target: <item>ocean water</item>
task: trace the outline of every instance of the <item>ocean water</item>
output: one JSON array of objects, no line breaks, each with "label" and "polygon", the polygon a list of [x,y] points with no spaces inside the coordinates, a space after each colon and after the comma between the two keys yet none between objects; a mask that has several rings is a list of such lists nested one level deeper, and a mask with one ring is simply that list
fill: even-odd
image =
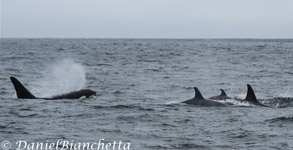
[{"label": "ocean water", "polygon": [[[288,150],[293,149],[293,43],[293,39],[273,40],[251,39],[138,39],[5,39],[1,38],[0,71],[0,138],[1,146],[6,146],[2,141],[9,141],[13,149],[17,148],[17,141],[23,140],[29,143],[50,143],[59,140],[68,141],[72,143],[97,142],[102,139],[105,144],[114,142],[130,143],[130,149],[134,150],[169,149],[220,149],[249,149],[264,150],[273,149]],[[263,103],[271,106],[272,108],[239,106],[230,106],[225,108],[192,106],[180,103],[194,96],[193,87],[198,87],[205,98],[221,94],[219,88],[224,89],[229,96],[242,99],[246,96],[247,84],[251,84],[258,98]],[[96,98],[81,100],[64,100],[50,101],[41,99],[29,100],[17,99],[13,86],[9,79],[10,75],[16,77],[36,96],[42,97],[60,94],[84,88],[89,88],[97,92]]]}]

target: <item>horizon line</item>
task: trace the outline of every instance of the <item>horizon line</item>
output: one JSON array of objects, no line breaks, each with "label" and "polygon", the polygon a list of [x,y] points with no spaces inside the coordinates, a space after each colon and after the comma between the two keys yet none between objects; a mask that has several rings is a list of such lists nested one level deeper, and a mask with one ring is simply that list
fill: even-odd
[{"label": "horizon line", "polygon": [[278,37],[274,38],[262,38],[248,37],[242,38],[244,37],[228,37],[206,38],[185,38],[179,37],[175,38],[171,37],[151,37],[147,38],[149,37],[1,37],[0,35],[0,39],[170,39],[170,40],[174,39],[182,40],[186,39],[193,40],[213,40],[233,40],[233,39],[235,40],[239,39],[240,40],[293,40],[293,36],[292,38],[282,38]]}]

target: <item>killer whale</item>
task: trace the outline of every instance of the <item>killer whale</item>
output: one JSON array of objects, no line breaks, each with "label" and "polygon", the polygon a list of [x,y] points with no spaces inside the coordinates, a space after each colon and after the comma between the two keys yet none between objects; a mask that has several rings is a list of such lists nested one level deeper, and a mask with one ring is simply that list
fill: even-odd
[{"label": "killer whale", "polygon": [[88,98],[96,95],[96,92],[93,91],[89,89],[84,89],[77,91],[72,92],[60,95],[58,95],[48,98],[38,98],[36,97],[22,85],[23,84],[14,77],[10,77],[11,82],[12,82],[16,92],[17,98],[24,99],[41,99],[50,100],[67,99],[79,99]]},{"label": "killer whale", "polygon": [[263,104],[258,101],[256,97],[253,89],[250,84],[247,84],[247,94],[245,99],[241,101],[247,102],[254,105],[258,106],[269,107],[269,106]]},{"label": "killer whale", "polygon": [[209,99],[214,100],[220,100],[233,99],[231,97],[227,96],[227,95],[223,89],[219,89],[221,90],[221,94],[217,96],[210,97]]},{"label": "killer whale", "polygon": [[183,103],[193,105],[201,106],[210,107],[223,107],[228,106],[222,103],[210,100],[204,98],[201,93],[198,89],[199,88],[194,87],[195,94],[194,98],[181,102]]},{"label": "killer whale", "polygon": [[[205,99],[202,95],[198,89],[199,88],[194,87],[195,93],[195,94],[194,98],[184,101],[182,103],[194,105],[200,106],[204,106],[208,107],[212,106],[221,107],[227,106],[228,105],[219,102],[213,101],[210,99],[212,98],[216,100],[221,100],[222,97],[223,98],[231,99],[232,98],[228,97],[226,93],[221,88],[221,95],[212,97],[209,99]],[[237,99],[235,99],[242,102],[246,102],[256,106],[269,107],[271,107],[266,105],[265,105],[259,102],[256,97],[253,89],[250,84],[247,84],[247,93],[245,99],[241,100]],[[222,99],[223,100],[225,99]]]}]

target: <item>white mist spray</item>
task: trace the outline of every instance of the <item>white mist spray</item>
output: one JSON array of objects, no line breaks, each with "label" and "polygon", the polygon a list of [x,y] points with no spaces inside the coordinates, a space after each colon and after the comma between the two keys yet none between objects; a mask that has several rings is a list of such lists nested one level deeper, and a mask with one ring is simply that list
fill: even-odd
[{"label": "white mist spray", "polygon": [[35,89],[38,94],[43,97],[49,97],[54,95],[58,95],[78,90],[82,89],[85,85],[86,81],[86,76],[84,67],[82,65],[75,62],[71,59],[65,59],[55,63],[50,65],[50,66],[45,72],[42,79],[41,78],[38,82],[40,89]]}]

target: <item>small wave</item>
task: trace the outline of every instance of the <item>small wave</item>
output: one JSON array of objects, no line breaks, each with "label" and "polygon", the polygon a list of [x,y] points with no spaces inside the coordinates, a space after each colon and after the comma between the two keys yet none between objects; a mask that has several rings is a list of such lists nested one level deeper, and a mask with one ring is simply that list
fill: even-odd
[{"label": "small wave", "polygon": [[286,72],[284,73],[291,74],[292,76],[293,72]]},{"label": "small wave", "polygon": [[32,118],[30,117],[38,116],[38,114],[30,114],[28,115],[18,115],[18,117],[25,118],[27,117]]},{"label": "small wave", "polygon": [[289,116],[281,116],[283,117],[278,117],[270,119],[265,120],[265,122],[272,122],[270,123],[277,122],[292,122],[293,124],[293,116],[287,117]]},{"label": "small wave", "polygon": [[31,111],[33,109],[29,108],[21,108],[18,110],[23,111]]},{"label": "small wave", "polygon": [[148,148],[153,149],[164,149],[169,150],[170,148],[170,147],[158,145],[154,146],[147,146]]},{"label": "small wave", "polygon": [[170,106],[177,104],[181,104],[181,101],[168,101],[170,102],[166,102],[165,105],[167,106],[172,105]]},{"label": "small wave", "polygon": [[176,56],[182,56],[182,54],[180,53],[176,53],[172,52],[168,54]]},{"label": "small wave", "polygon": [[112,94],[119,95],[124,93],[118,90],[115,91],[111,93],[114,93]]},{"label": "small wave", "polygon": [[111,64],[101,63],[99,63],[95,65],[99,66],[114,66]]},{"label": "small wave", "polygon": [[8,127],[6,126],[4,126],[0,125],[0,129],[4,129]]},{"label": "small wave", "polygon": [[280,108],[293,107],[293,97],[276,97],[274,98],[261,100],[263,101],[267,104],[273,106],[278,107],[276,108]]},{"label": "small wave", "polygon": [[9,93],[10,92],[2,91],[1,90],[0,95],[4,95]]},{"label": "small wave", "polygon": [[146,71],[159,72],[163,71],[162,70],[162,68],[158,69],[146,69]]},{"label": "small wave", "polygon": [[239,100],[233,99],[226,99],[228,100],[220,101],[218,101],[224,103],[224,104],[236,106],[241,107],[254,107],[254,105],[250,104],[250,103]]},{"label": "small wave", "polygon": [[7,80],[7,78],[4,78],[0,77],[0,80]]},{"label": "small wave", "polygon": [[102,132],[107,133],[120,133],[123,132],[119,129],[100,129]]},{"label": "small wave", "polygon": [[136,109],[144,111],[154,111],[154,109],[141,107],[142,106],[127,105],[115,105],[111,106],[91,106],[95,109]]},{"label": "small wave", "polygon": [[190,148],[195,149],[209,149],[207,146],[195,144],[193,143],[187,143],[183,144],[179,144],[174,146],[171,146],[177,149],[192,149]]},{"label": "small wave", "polygon": [[6,68],[5,71],[11,72],[15,72],[19,73],[20,71],[20,69],[10,68]]},{"label": "small wave", "polygon": [[178,127],[175,125],[166,123],[162,123],[161,126],[166,127]]},{"label": "small wave", "polygon": [[138,62],[145,62],[150,63],[154,63],[158,62],[159,63],[162,61],[158,60],[152,59],[154,60],[150,59],[139,59]]},{"label": "small wave", "polygon": [[27,59],[27,57],[23,56],[9,56],[11,57],[7,57],[7,59],[12,60],[18,60],[23,59]]},{"label": "small wave", "polygon": [[64,116],[64,118],[86,118],[91,117],[91,114],[77,114],[73,115],[69,114],[69,115]]}]

